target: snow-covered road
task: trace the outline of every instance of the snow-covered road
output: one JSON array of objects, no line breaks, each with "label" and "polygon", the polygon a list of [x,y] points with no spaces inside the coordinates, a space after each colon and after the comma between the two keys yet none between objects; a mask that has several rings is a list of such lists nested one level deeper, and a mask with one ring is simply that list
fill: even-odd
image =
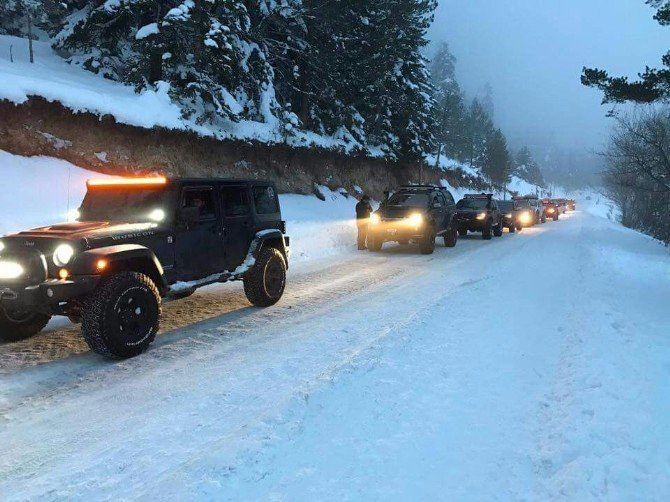
[{"label": "snow-covered road", "polygon": [[[108,363],[89,353],[55,355],[48,364],[17,364],[0,376],[0,498],[9,500],[106,498],[335,500],[406,499],[471,499],[668,500],[670,491],[670,255],[655,242],[605,219],[577,212],[564,220],[488,242],[474,238],[462,239],[454,250],[439,247],[433,257],[418,256],[413,248],[390,247],[379,254],[351,253],[303,263],[291,272],[286,298],[269,310],[249,309],[238,286],[213,288],[165,307],[168,329],[147,354],[129,361]],[[69,336],[67,327],[53,335]]]}]

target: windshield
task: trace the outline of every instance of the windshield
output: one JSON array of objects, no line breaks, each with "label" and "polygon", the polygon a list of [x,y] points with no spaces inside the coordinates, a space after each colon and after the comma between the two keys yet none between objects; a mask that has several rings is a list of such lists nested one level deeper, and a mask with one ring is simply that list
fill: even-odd
[{"label": "windshield", "polygon": [[169,197],[170,192],[163,187],[157,188],[107,188],[89,189],[79,210],[79,221],[110,221],[135,223],[140,222],[159,222],[168,217]]},{"label": "windshield", "polygon": [[388,201],[387,205],[391,206],[412,207],[426,207],[428,204],[428,195],[426,194],[410,193],[405,192],[392,195]]},{"label": "windshield", "polygon": [[512,211],[514,208],[514,203],[510,201],[498,201],[498,206],[501,211]]},{"label": "windshield", "polygon": [[467,198],[460,200],[457,204],[457,209],[470,209],[475,210],[482,209],[486,209],[488,205],[488,199],[484,198]]}]

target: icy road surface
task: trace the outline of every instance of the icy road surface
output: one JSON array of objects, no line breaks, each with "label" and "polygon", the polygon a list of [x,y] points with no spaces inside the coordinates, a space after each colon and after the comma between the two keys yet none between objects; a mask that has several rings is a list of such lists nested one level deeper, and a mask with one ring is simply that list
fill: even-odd
[{"label": "icy road surface", "polygon": [[306,262],[292,270],[285,299],[273,309],[257,310],[247,306],[238,287],[207,290],[181,306],[166,306],[167,323],[202,314],[203,321],[164,333],[146,355],[125,362],[107,362],[87,352],[34,366],[18,366],[0,375],[0,498],[4,500],[120,498],[286,500],[541,500],[546,499],[669,500],[670,480],[670,254],[654,241],[597,216],[579,212],[563,220],[489,242],[470,237],[451,250],[439,247],[433,256],[418,256],[413,248],[389,247],[379,254],[349,253],[323,261]]}]

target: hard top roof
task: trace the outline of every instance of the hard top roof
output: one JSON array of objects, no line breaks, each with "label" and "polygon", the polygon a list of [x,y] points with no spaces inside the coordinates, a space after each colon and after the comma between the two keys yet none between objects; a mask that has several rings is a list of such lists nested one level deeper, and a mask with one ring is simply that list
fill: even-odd
[{"label": "hard top roof", "polygon": [[398,188],[398,191],[405,190],[447,190],[447,187],[440,186],[436,185],[424,184],[426,185],[420,184],[422,185],[403,185]]},{"label": "hard top roof", "polygon": [[492,199],[494,194],[490,193],[482,193],[480,194],[465,194],[464,197],[466,199]]},{"label": "hard top roof", "polygon": [[268,180],[250,179],[222,178],[176,177],[149,176],[147,177],[125,177],[115,178],[93,179],[87,180],[87,187],[115,187],[122,186],[126,187],[141,186],[181,185],[185,184],[204,185],[214,184],[247,185],[274,185],[274,182]]}]

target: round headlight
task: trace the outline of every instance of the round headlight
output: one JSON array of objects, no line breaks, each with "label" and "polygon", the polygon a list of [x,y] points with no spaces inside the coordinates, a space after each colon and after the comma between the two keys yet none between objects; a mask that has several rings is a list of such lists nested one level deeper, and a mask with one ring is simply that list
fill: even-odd
[{"label": "round headlight", "polygon": [[370,217],[370,223],[374,225],[381,223],[381,218],[379,214],[373,213]]},{"label": "round headlight", "polygon": [[409,216],[408,220],[410,224],[416,227],[417,227],[423,224],[423,215],[419,213],[416,213]]},{"label": "round headlight", "polygon": [[484,212],[480,213],[476,216],[477,220],[484,220],[486,218],[486,214],[487,213]]},{"label": "round headlight", "polygon": [[53,256],[53,260],[56,266],[62,267],[68,264],[71,260],[75,252],[72,246],[65,244],[60,244],[56,249]]},{"label": "round headlight", "polygon": [[161,222],[165,219],[166,215],[165,211],[162,209],[155,209],[149,213],[149,219],[156,222]]}]

